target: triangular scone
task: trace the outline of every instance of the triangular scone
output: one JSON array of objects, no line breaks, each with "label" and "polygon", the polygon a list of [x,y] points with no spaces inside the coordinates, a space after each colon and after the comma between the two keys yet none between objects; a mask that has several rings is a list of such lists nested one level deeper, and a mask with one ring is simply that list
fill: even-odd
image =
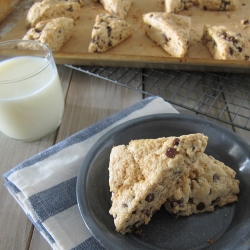
[{"label": "triangular scone", "polygon": [[180,216],[187,216],[194,214],[214,211],[215,206],[223,207],[225,205],[237,201],[237,195],[239,192],[239,181],[235,179],[236,172],[223,163],[204,153],[197,160],[194,164],[190,166],[190,172],[188,178],[184,178],[179,187],[175,189],[172,195],[164,204],[166,209],[172,214],[177,217]]},{"label": "triangular scone", "polygon": [[95,2],[99,2],[103,5],[104,9],[108,11],[110,14],[119,16],[120,17],[124,19],[127,15],[132,4],[132,0],[94,0]]},{"label": "triangular scone", "polygon": [[53,0],[55,1],[47,2],[49,1],[36,2],[32,5],[27,14],[26,19],[26,24],[27,28],[34,27],[38,22],[47,20],[60,17],[67,17],[72,18],[75,20],[79,18],[80,14],[81,7],[79,3],[75,2],[57,1]]},{"label": "triangular scone", "polygon": [[190,7],[195,4],[196,5],[198,0],[166,0],[164,1],[165,7],[165,11],[168,13],[177,13],[183,10],[187,10]]},{"label": "triangular scone", "polygon": [[121,43],[125,40],[130,36],[132,35],[132,26],[123,19],[117,16],[113,16],[108,14],[100,14],[96,16],[96,17],[94,26],[92,30],[91,41],[88,49],[90,53],[99,53],[104,52],[116,46]]},{"label": "triangular scone", "polygon": [[215,59],[224,60],[248,60],[249,57],[247,56],[249,47],[249,43],[247,39],[243,38],[241,34],[228,30],[226,27],[222,26],[218,26],[204,25],[203,34],[203,40],[205,43],[210,52]]},{"label": "triangular scone", "polygon": [[237,0],[232,0],[228,1],[222,0],[199,0],[199,4],[204,10],[217,11],[233,11],[237,9],[239,5],[239,1]]},{"label": "triangular scone", "polygon": [[117,231],[123,234],[136,231],[143,224],[147,224],[150,220],[152,216],[170,196],[181,181],[182,177],[189,173],[189,165],[196,161],[198,156],[204,151],[207,144],[207,137],[201,134],[192,134],[178,137],[172,137],[155,139],[135,140],[130,142],[128,146],[120,145],[113,148],[110,155],[109,172],[109,182],[111,194],[112,205],[110,212],[114,219],[114,223]]},{"label": "triangular scone", "polygon": [[74,31],[74,19],[65,17],[60,17],[58,18],[57,18],[45,21],[42,21],[36,24],[35,28],[30,28],[26,34],[23,38],[23,40],[35,40],[47,45],[53,52],[56,52],[60,50],[63,46],[70,38],[72,35]]},{"label": "triangular scone", "polygon": [[143,15],[143,19],[146,26],[146,34],[155,42],[159,45],[167,52],[171,55],[175,57],[184,57],[188,50],[190,42],[190,36],[191,18],[189,17],[163,12],[152,12]]}]

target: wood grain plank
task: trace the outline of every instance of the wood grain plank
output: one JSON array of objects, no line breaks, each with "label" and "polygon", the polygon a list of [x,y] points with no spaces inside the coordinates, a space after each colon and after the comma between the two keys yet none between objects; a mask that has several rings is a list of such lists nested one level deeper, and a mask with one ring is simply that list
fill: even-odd
[{"label": "wood grain plank", "polygon": [[88,126],[135,103],[142,99],[142,95],[136,92],[99,78],[93,77],[81,72],[75,71],[71,83],[68,94],[66,108],[61,127],[56,141],[60,141]]}]

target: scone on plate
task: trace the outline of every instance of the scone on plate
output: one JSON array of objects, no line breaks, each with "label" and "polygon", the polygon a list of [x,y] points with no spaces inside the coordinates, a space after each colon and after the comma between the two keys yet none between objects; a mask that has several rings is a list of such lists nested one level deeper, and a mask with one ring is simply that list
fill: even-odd
[{"label": "scone on plate", "polygon": [[182,177],[188,174],[189,170],[189,166],[195,162],[199,156],[206,148],[208,138],[202,134],[191,134],[178,137],[174,137],[151,139],[133,140],[127,146],[121,145],[113,147],[110,155],[109,172],[109,180],[110,190],[112,194],[112,205],[109,212],[113,217],[116,231],[123,234],[137,231],[142,224],[148,224],[152,216],[171,195],[176,187],[181,184]]},{"label": "scone on plate", "polygon": [[96,16],[96,17],[94,26],[92,30],[91,39],[88,50],[91,53],[101,53],[106,51],[116,46],[121,43],[125,40],[132,35],[132,26],[127,22],[123,19],[117,16],[112,15],[108,14],[100,14]]},{"label": "scone on plate", "polygon": [[249,42],[244,38],[243,38],[241,34],[228,30],[226,27],[222,26],[218,26],[204,25],[203,34],[203,40],[214,58],[216,59],[223,60],[247,60],[247,55],[249,47]]},{"label": "scone on plate", "polygon": [[184,178],[179,187],[175,189],[171,197],[164,203],[165,209],[175,216],[187,216],[194,214],[214,211],[215,206],[223,207],[227,204],[232,203],[237,201],[237,195],[239,192],[239,181],[235,179],[236,172],[223,163],[204,153],[190,166],[190,171],[188,178]]},{"label": "scone on plate", "polygon": [[163,48],[166,52],[175,57],[184,57],[188,50],[190,42],[190,36],[191,18],[189,17],[163,12],[152,12],[143,15],[143,20],[146,25],[146,34],[155,42]]},{"label": "scone on plate", "polygon": [[237,9],[239,5],[239,1],[237,0],[232,0],[228,1],[222,0],[199,0],[199,4],[204,10],[219,11],[233,11]]},{"label": "scone on plate", "polygon": [[197,4],[197,0],[164,0],[165,10],[165,12],[170,13],[179,13],[180,11],[189,9],[192,5],[196,5]]},{"label": "scone on plate", "polygon": [[36,40],[47,45],[53,52],[56,52],[60,50],[63,46],[70,38],[72,35],[74,31],[74,19],[65,17],[59,17],[61,18],[57,18],[45,21],[42,21],[36,24],[37,25],[33,28],[29,29],[25,36],[24,35],[23,40]]},{"label": "scone on plate", "polygon": [[75,20],[79,18],[81,8],[80,4],[76,2],[62,1],[44,1],[42,2],[37,2],[32,5],[27,14],[26,19],[26,26],[29,27],[34,27],[38,22],[47,20],[59,17],[67,17],[72,18]]},{"label": "scone on plate", "polygon": [[124,19],[127,15],[132,4],[132,0],[94,0],[95,2],[99,2],[103,5],[104,9],[110,13],[110,14],[119,16],[120,17]]}]

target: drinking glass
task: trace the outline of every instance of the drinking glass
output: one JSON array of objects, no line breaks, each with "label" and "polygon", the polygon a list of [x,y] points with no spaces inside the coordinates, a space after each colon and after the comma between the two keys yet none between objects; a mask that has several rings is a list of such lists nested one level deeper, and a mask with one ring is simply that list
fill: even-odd
[{"label": "drinking glass", "polygon": [[31,141],[39,139],[51,133],[58,128],[61,122],[64,110],[64,97],[56,66],[50,49],[45,45],[37,41],[21,40],[12,40],[0,43],[0,131],[7,136],[16,139],[26,141]]}]

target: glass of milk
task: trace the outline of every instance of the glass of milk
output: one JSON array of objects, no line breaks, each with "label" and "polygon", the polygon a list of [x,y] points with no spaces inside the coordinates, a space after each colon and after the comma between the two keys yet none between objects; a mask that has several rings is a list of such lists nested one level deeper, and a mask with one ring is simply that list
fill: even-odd
[{"label": "glass of milk", "polygon": [[56,66],[50,49],[45,45],[35,41],[13,40],[0,43],[0,131],[7,136],[18,140],[31,141],[39,139],[49,134],[58,128],[61,122],[64,110],[64,97]]}]

